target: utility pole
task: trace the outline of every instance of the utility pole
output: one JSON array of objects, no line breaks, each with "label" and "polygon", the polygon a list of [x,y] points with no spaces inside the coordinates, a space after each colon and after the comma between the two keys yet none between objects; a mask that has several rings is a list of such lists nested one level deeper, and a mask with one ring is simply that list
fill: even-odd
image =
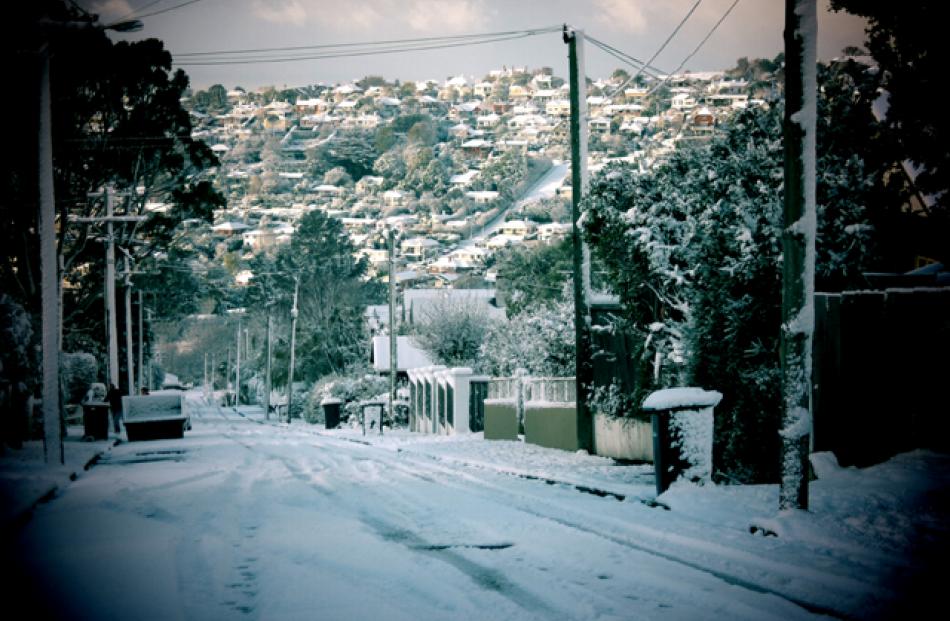
[{"label": "utility pole", "polygon": [[241,320],[239,315],[236,333],[235,364],[236,368],[235,377],[235,406],[240,405],[240,387],[241,377],[240,373],[241,361]]},{"label": "utility pole", "polygon": [[[145,371],[146,375],[145,384],[151,392],[152,388],[152,357],[151,352],[147,360],[147,367]],[[150,326],[152,323],[152,309],[145,309],[145,311],[148,323]]]},{"label": "utility pole", "polygon": [[272,319],[270,305],[267,309],[266,346],[267,350],[266,354],[265,377],[265,396],[264,401],[265,419],[269,421],[269,415],[272,385],[271,369],[272,359]]},{"label": "utility pole", "polygon": [[586,104],[586,81],[584,68],[583,31],[572,28],[565,24],[563,28],[563,40],[568,45],[570,102],[572,209],[573,261],[573,286],[575,314],[575,329],[576,359],[575,366],[577,429],[579,446],[589,451],[593,448],[592,420],[588,400],[588,392],[592,386],[590,326],[591,322],[589,304],[591,286],[590,273],[590,250],[582,238],[580,204],[583,195],[587,189],[588,122]]},{"label": "utility pole", "polygon": [[784,126],[785,155],[784,170],[783,284],[781,345],[783,414],[780,433],[782,452],[779,510],[808,509],[808,455],[812,423],[811,392],[811,348],[814,329],[814,286],[816,215],[815,193],[816,181],[816,114],[817,110],[816,57],[816,0],[786,0],[785,27],[786,88]]},{"label": "utility pole", "polygon": [[299,275],[295,274],[294,277],[295,285],[293,301],[293,306],[291,310],[290,351],[290,356],[287,391],[287,423],[291,424],[291,411],[293,387],[293,383],[295,359],[295,334],[298,311]]},{"label": "utility pole", "polygon": [[[397,339],[395,317],[396,282],[395,265],[395,230],[391,227],[388,234],[389,266],[388,288],[389,292],[389,334],[390,356],[390,380],[389,403],[389,412],[391,419],[395,420],[394,405],[396,398],[396,378],[398,371],[398,364]],[[380,417],[379,434],[383,434],[382,416]]]},{"label": "utility pole", "polygon": [[39,95],[39,147],[38,152],[40,260],[41,281],[42,365],[42,402],[45,462],[49,465],[56,463],[64,464],[65,460],[61,428],[59,368],[60,364],[59,319],[59,273],[57,267],[54,184],[53,172],[51,98],[49,78],[50,67],[48,42],[44,40],[39,54],[40,72]]},{"label": "utility pole", "polygon": [[138,290],[138,325],[139,329],[138,334],[138,365],[137,388],[137,394],[141,394],[144,386],[144,334],[143,311],[143,294],[141,289]]},{"label": "utility pole", "polygon": [[50,40],[52,35],[77,30],[112,30],[120,32],[132,32],[142,29],[142,23],[137,20],[117,22],[107,26],[91,21],[54,21],[45,15],[32,24],[38,37],[38,99],[39,104],[37,128],[38,142],[38,216],[37,223],[39,230],[41,315],[42,335],[41,339],[42,357],[41,369],[42,385],[41,393],[43,420],[44,457],[47,464],[66,463],[61,428],[60,351],[62,330],[60,291],[61,287],[60,270],[57,258],[57,235],[55,219],[55,193],[54,186],[50,73]]},{"label": "utility pole", "polygon": [[146,216],[124,215],[115,215],[113,199],[118,193],[110,186],[106,186],[103,191],[89,194],[90,198],[104,197],[106,215],[102,217],[70,217],[71,222],[91,224],[106,223],[106,272],[104,282],[104,300],[106,315],[109,364],[109,383],[118,387],[119,381],[118,346],[117,323],[115,307],[115,247],[114,222],[140,222],[145,220]]},{"label": "utility pole", "polygon": [[119,382],[117,332],[115,304],[115,263],[114,244],[112,188],[108,186],[105,190],[107,232],[106,245],[105,301],[107,312],[109,346],[108,350],[109,358],[109,371],[110,385],[118,388]]},{"label": "utility pole", "polygon": [[132,335],[132,306],[131,267],[127,253],[125,258],[124,287],[125,315],[126,358],[127,368],[127,394],[134,395],[134,383],[135,371],[133,362]]}]

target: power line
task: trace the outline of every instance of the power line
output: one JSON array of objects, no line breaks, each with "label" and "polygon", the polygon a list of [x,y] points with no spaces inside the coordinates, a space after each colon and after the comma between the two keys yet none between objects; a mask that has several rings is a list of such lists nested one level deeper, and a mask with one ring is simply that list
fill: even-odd
[{"label": "power line", "polygon": [[550,26],[541,28],[471,34],[466,34],[411,38],[357,42],[300,46],[290,46],[267,48],[190,52],[175,54],[179,57],[188,56],[222,55],[273,52],[284,52],[308,50],[342,48],[366,46],[377,46],[401,44],[428,43],[440,41],[452,41],[528,33],[550,32],[559,30],[561,26]]},{"label": "power line", "polygon": [[[644,67],[648,66],[653,62],[690,18],[703,0],[697,0],[691,8],[659,48],[647,62]],[[643,71],[642,67],[637,73],[630,77],[614,91],[614,95],[621,90],[629,83],[637,78]]]},{"label": "power line", "polygon": [[649,66],[642,61],[604,42],[585,34],[585,39],[603,51],[624,63],[631,66],[636,69],[646,72],[655,78],[659,78],[661,71],[659,68]]},{"label": "power line", "polygon": [[672,76],[680,71],[685,64],[695,55],[729,15],[740,0],[734,0],[734,1],[712,28],[709,32],[696,47],[664,81],[657,85],[648,92],[648,95],[653,93],[667,83]]},{"label": "power line", "polygon": [[[184,55],[176,55],[175,64],[181,66],[247,64],[286,62],[335,58],[367,56],[453,48],[514,40],[559,31],[561,27],[552,27],[542,29],[473,35],[463,37],[410,40],[405,40],[401,43],[379,48],[377,44],[341,44],[324,53],[297,55],[239,57],[243,52],[233,53],[221,52],[219,57],[208,60],[193,59],[195,55],[186,57],[183,61],[177,59]],[[365,45],[364,49],[346,50],[341,47],[353,47],[357,45]],[[432,41],[443,41],[443,43],[429,43]],[[275,52],[284,51],[274,47]],[[317,49],[316,47],[300,49]]]}]

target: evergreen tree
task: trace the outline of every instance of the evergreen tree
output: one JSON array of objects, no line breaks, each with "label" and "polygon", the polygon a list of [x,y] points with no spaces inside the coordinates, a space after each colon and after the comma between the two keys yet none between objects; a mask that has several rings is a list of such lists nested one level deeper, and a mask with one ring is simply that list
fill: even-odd
[{"label": "evergreen tree", "polygon": [[[319,211],[312,211],[303,217],[290,244],[280,249],[273,259],[258,257],[250,267],[255,274],[245,300],[245,306],[263,311],[268,303],[274,303],[275,317],[289,317],[294,289],[294,277],[299,278],[298,317],[295,362],[295,380],[311,382],[327,374],[342,372],[347,366],[366,359],[368,334],[364,331],[363,312],[367,304],[378,303],[382,297],[378,284],[364,280],[367,268],[365,260],[355,258],[352,244],[340,221]],[[287,363],[289,359],[289,341],[285,339],[275,345],[274,382],[286,381]]]}]

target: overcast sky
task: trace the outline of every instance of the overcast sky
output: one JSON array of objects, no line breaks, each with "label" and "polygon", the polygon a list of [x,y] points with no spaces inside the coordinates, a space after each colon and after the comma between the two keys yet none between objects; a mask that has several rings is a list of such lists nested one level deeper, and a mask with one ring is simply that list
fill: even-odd
[{"label": "overcast sky", "polygon": [[[509,31],[557,26],[566,23],[644,62],[653,56],[697,1],[691,0],[190,0],[77,0],[79,4],[98,14],[104,23],[127,17],[142,17],[145,29],[124,38],[160,38],[173,55],[195,52],[305,46]],[[248,88],[343,82],[378,74],[389,80],[445,79],[459,73],[479,79],[491,70],[505,66],[552,67],[556,76],[567,77],[567,48],[558,32],[474,46],[395,54],[272,63],[208,66],[183,66],[197,89],[217,83]],[[784,0],[741,0],[683,70],[704,71],[731,68],[740,56],[772,58],[783,49]],[[704,0],[652,64],[664,72],[673,71],[689,56],[731,6],[734,0]],[[819,59],[833,58],[847,45],[864,45],[864,23],[854,16],[828,11],[828,0],[819,0]],[[618,67],[631,68],[588,43],[585,48],[587,77],[607,77]]]}]

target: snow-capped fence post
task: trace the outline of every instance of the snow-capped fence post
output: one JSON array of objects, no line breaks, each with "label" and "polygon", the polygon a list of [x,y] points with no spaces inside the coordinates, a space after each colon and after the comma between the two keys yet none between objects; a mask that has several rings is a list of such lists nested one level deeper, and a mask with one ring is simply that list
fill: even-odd
[{"label": "snow-capped fence post", "polygon": [[526,384],[528,380],[528,370],[521,368],[515,370],[515,387],[516,409],[519,433],[523,431],[524,427],[525,401],[525,394]]},{"label": "snow-capped fence post", "polygon": [[407,374],[409,382],[409,390],[410,394],[409,401],[409,429],[414,432],[420,430],[420,402],[419,398],[420,394],[421,381],[422,381],[417,369],[408,369]]},{"label": "snow-capped fence post", "polygon": [[447,397],[447,377],[448,369],[443,369],[435,374],[435,384],[434,388],[435,402],[434,414],[436,425],[435,423],[434,433],[441,434],[446,433]]},{"label": "snow-capped fence post", "polygon": [[424,381],[423,385],[424,389],[423,398],[426,427],[432,433],[438,433],[437,424],[437,385],[436,374],[446,367],[439,365],[421,368]]},{"label": "snow-capped fence post", "polygon": [[473,369],[465,367],[456,367],[446,371],[445,376],[447,392],[446,415],[446,431],[451,434],[470,433],[470,400],[471,380],[473,376]]},{"label": "snow-capped fence post", "polygon": [[811,377],[812,369],[811,348],[814,329],[814,292],[816,213],[816,123],[817,103],[816,62],[816,0],[786,0],[785,29],[786,87],[784,127],[784,194],[783,267],[781,351],[783,412],[780,432],[782,451],[779,509],[808,509],[808,455],[811,426]]},{"label": "snow-capped fence post", "polygon": [[711,480],[712,468],[713,410],[722,398],[722,394],[716,391],[709,391],[694,387],[685,387],[659,390],[652,393],[643,401],[642,410],[651,413],[653,432],[653,453],[657,495],[662,494],[679,477],[694,482],[707,482]]}]

